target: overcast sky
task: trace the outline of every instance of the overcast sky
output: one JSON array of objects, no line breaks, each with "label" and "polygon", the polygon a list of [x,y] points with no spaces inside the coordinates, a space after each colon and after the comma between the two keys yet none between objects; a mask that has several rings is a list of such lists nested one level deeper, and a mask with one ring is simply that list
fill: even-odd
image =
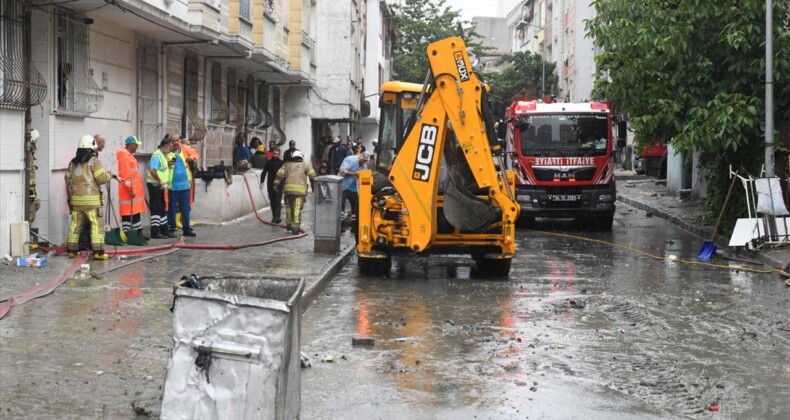
[{"label": "overcast sky", "polygon": [[513,8],[520,0],[446,0],[447,5],[456,10],[460,10],[462,19],[469,20],[476,16],[497,17],[505,17],[507,12]]}]

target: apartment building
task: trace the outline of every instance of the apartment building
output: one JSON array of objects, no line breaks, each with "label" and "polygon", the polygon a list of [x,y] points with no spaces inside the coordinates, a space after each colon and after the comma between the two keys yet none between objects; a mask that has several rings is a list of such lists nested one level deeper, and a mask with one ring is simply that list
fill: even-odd
[{"label": "apartment building", "polygon": [[584,21],[595,17],[595,9],[591,4],[567,0],[526,0],[514,8],[507,14],[507,21],[512,33],[512,51],[529,51],[539,54],[548,61],[556,64],[556,86],[546,87],[547,94],[557,95],[558,99],[568,102],[590,100],[596,70],[595,63],[595,49],[594,40],[586,35]]},{"label": "apartment building", "polygon": [[[127,135],[136,135],[143,142],[138,159],[143,169],[165,132],[176,132],[191,139],[203,156],[202,167],[231,162],[234,138],[240,133],[267,141],[285,142],[291,138],[314,162],[319,156],[322,135],[355,132],[361,113],[362,91],[363,21],[365,6],[362,0],[347,0],[332,3],[313,0],[82,0],[56,3],[40,0],[0,0],[0,157],[0,256],[9,250],[9,224],[26,219],[45,239],[63,244],[69,221],[63,176],[81,135],[101,133],[108,142],[99,157],[110,171],[116,172],[115,153]],[[41,134],[34,145],[24,137],[34,128]]]},{"label": "apartment building", "polygon": [[392,21],[393,11],[385,0],[367,0],[367,4],[364,29],[365,34],[364,43],[364,59],[363,97],[362,102],[363,113],[359,123],[358,134],[369,151],[372,151],[371,142],[378,137],[379,119],[380,110],[379,103],[380,86],[386,81],[391,80],[392,68],[392,48],[395,37],[395,29]]}]

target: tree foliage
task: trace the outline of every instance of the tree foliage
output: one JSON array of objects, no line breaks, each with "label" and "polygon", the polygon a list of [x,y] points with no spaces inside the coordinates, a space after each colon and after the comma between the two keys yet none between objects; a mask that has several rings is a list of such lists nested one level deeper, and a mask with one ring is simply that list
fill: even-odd
[{"label": "tree foliage", "polygon": [[429,64],[426,53],[428,44],[452,36],[457,36],[463,39],[472,53],[478,53],[485,48],[473,40],[479,36],[471,26],[471,22],[462,20],[459,11],[453,9],[445,4],[445,0],[406,0],[400,5],[393,5],[395,25],[398,33],[393,50],[393,66],[397,80],[418,83],[422,83],[429,68]]},{"label": "tree foliage", "polygon": [[[492,72],[485,75],[485,79],[491,89],[491,96],[507,105],[516,99],[525,97],[538,98],[543,94],[543,69],[544,62],[540,55],[529,52],[517,52],[503,57],[496,64],[506,66],[503,71],[496,73]],[[547,93],[551,92],[554,81],[554,63],[545,62],[545,89]]]},{"label": "tree foliage", "polygon": [[[600,72],[595,84],[594,95],[612,100],[628,116],[630,129],[634,130],[638,141],[649,142],[658,139],[671,142],[676,150],[695,150],[706,173],[707,188],[708,220],[715,220],[729,185],[728,167],[758,175],[763,159],[764,137],[766,64],[765,55],[765,0],[726,1],[722,0],[595,0],[596,17],[587,22],[587,35],[592,37],[603,52],[595,58]],[[774,108],[776,121],[790,119],[790,0],[774,0]],[[725,214],[724,226],[732,226],[736,217],[746,214],[744,195],[736,193]],[[783,173],[785,164],[777,160],[777,173]]]},{"label": "tree foliage", "polygon": [[[594,96],[603,97],[615,102],[628,114],[630,125],[640,140],[647,142],[656,139],[671,140],[676,149],[737,153],[748,144],[762,141],[761,125],[764,119],[765,53],[765,0],[722,1],[690,0],[594,0],[597,16],[586,23],[588,34],[594,38],[597,46],[604,51],[596,59],[601,76],[596,80]],[[790,32],[788,25],[789,0],[775,0],[774,51],[774,100],[777,119],[788,119],[790,112]]]}]

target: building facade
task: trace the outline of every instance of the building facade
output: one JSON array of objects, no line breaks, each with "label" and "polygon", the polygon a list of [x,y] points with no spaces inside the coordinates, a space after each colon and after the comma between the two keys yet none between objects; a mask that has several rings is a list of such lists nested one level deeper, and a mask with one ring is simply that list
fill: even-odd
[{"label": "building facade", "polygon": [[584,21],[595,17],[595,8],[590,4],[568,0],[526,0],[514,8],[507,16],[507,22],[512,34],[512,51],[528,51],[539,54],[547,61],[555,63],[556,79],[556,86],[546,86],[546,94],[556,95],[559,100],[570,102],[590,100],[596,70],[595,63],[595,49],[594,40],[586,35]]},{"label": "building facade", "polygon": [[392,22],[392,11],[386,1],[380,0],[367,0],[367,15],[365,21],[365,45],[363,91],[362,107],[367,112],[367,116],[363,114],[360,120],[358,134],[363,140],[363,144],[372,152],[371,142],[378,137],[379,119],[380,110],[379,105],[380,86],[386,81],[391,80],[392,68],[392,47],[394,39],[394,28]]},{"label": "building facade", "polygon": [[[366,4],[361,0],[348,0],[332,3],[313,0],[120,0],[110,3],[103,0],[81,0],[59,3],[19,0],[0,0],[0,99],[0,255],[9,251],[9,224],[28,219],[41,236],[54,243],[64,243],[69,221],[63,176],[81,135],[103,134],[107,143],[99,158],[112,173],[118,171],[115,153],[127,136],[136,135],[143,143],[138,152],[142,171],[165,133],[175,132],[190,139],[202,154],[201,168],[219,164],[230,165],[236,136],[283,143],[292,138],[314,163],[319,157],[324,135],[356,134],[362,113]],[[25,137],[33,128],[41,134],[34,144]],[[380,15],[382,5],[372,1]],[[110,197],[117,199],[115,184]]]}]

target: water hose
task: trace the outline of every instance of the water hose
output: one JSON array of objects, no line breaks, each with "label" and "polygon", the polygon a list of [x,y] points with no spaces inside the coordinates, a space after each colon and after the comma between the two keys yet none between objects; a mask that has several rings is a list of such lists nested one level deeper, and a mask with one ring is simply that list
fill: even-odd
[{"label": "water hose", "polygon": [[663,261],[669,261],[691,265],[695,265],[708,267],[727,270],[742,271],[760,274],[784,273],[784,271],[779,269],[758,269],[742,266],[734,266],[704,262],[695,260],[675,259],[656,255],[624,245],[618,244],[608,241],[581,236],[548,231],[534,230],[528,230],[528,232],[539,234],[546,236],[551,236],[584,241],[602,244],[634,253],[656,260]]},{"label": "water hose", "polygon": [[[163,251],[153,255],[130,261],[98,271],[94,274],[100,274],[126,267],[133,264],[172,253],[180,249],[203,250],[215,250],[230,251],[267,245],[279,242],[298,239],[307,236],[307,230],[300,228],[300,234],[283,236],[263,241],[243,244],[227,245],[187,244],[182,237],[174,243],[156,246],[142,247],[134,249],[117,249],[113,251],[106,251],[110,256],[148,254]],[[80,266],[88,260],[88,254],[81,252],[77,259],[70,265],[62,275],[58,276],[46,283],[37,286],[25,292],[10,296],[0,296],[0,320],[10,311],[11,307],[19,305],[34,299],[48,295],[73,276]],[[283,226],[262,220],[256,208],[250,186],[246,176],[244,178],[251,206],[256,217],[261,223],[271,226]],[[42,249],[48,252],[54,251],[61,255],[67,252],[66,247],[48,247]]]}]

